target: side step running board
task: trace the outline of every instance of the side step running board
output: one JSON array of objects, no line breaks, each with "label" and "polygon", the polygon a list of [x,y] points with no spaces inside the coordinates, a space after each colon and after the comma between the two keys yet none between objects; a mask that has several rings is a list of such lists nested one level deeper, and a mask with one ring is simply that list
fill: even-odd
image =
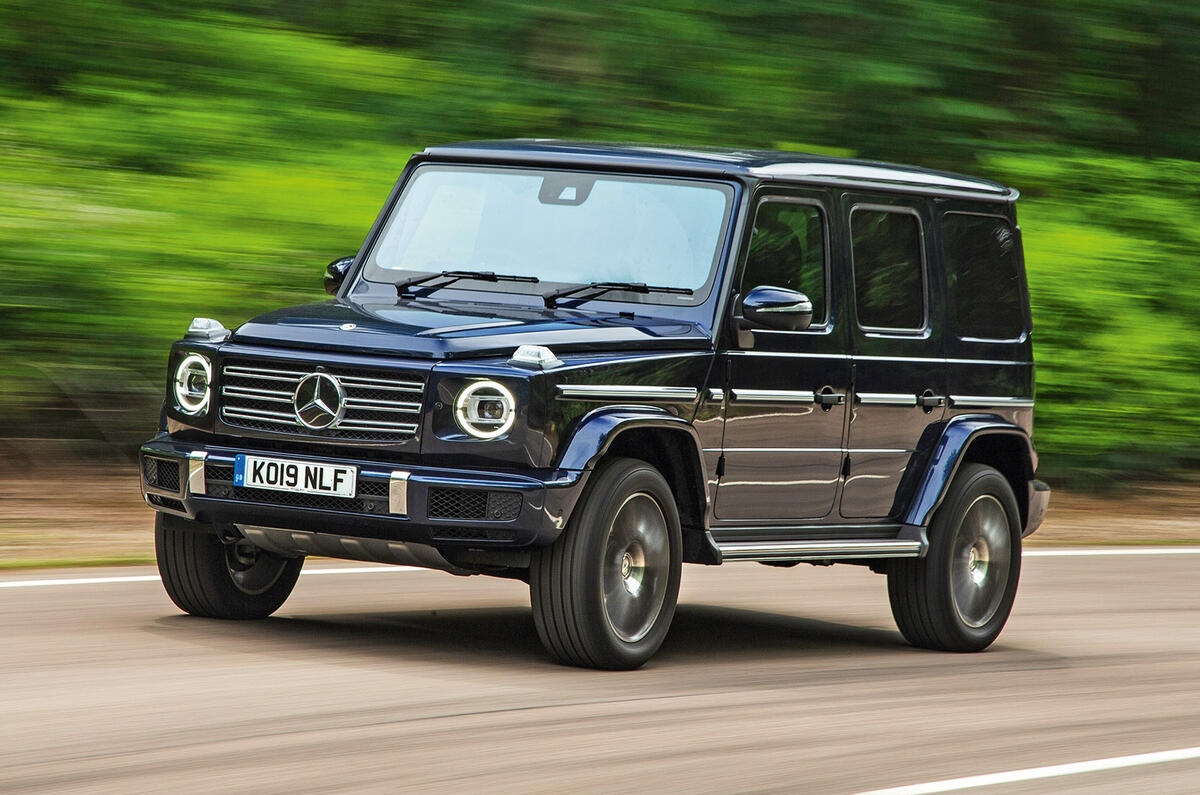
[{"label": "side step running board", "polygon": [[914,540],[886,539],[876,540],[849,539],[845,540],[823,540],[716,543],[723,561],[774,561],[897,558],[920,557],[922,550],[922,542]]}]

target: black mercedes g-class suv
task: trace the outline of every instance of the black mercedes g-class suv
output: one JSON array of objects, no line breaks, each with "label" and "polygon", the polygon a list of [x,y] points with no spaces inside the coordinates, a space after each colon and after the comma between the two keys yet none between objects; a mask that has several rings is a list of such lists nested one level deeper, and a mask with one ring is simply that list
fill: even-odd
[{"label": "black mercedes g-class suv", "polygon": [[410,160],[358,254],[329,264],[324,283],[333,300],[275,311],[230,330],[199,317],[172,350],[160,431],[141,451],[144,499],[157,511],[157,559],[167,593],[188,614],[238,619],[266,617],[285,602],[309,553],[527,580],[538,634],[554,658],[584,667],[633,668],[645,662],[663,642],[674,613],[683,562],[852,563],[887,575],[892,611],[904,637],[920,647],[965,651],[984,649],[997,637],[1011,610],[1019,575],[1022,538],[1040,526],[1050,492],[1034,475],[1031,323],[1013,189],[984,180],[914,168],[780,152],[718,151],[524,140],[431,147]]}]

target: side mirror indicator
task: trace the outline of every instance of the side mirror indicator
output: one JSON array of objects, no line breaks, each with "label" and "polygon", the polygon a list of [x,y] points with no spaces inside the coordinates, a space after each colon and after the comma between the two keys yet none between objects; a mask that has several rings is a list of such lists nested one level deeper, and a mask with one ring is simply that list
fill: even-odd
[{"label": "side mirror indicator", "polygon": [[355,258],[352,256],[337,259],[329,263],[326,267],[323,281],[325,291],[331,295],[336,295],[340,288],[345,278],[347,272],[354,262]]},{"label": "side mirror indicator", "polygon": [[813,308],[810,299],[804,294],[794,290],[771,286],[758,286],[749,291],[741,301],[742,320],[753,326],[783,330],[805,330],[810,326],[813,315]]}]

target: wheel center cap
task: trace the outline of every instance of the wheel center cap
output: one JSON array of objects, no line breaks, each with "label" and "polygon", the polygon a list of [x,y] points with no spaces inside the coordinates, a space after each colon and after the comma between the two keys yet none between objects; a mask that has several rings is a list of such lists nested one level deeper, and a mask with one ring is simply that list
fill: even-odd
[{"label": "wheel center cap", "polygon": [[630,577],[633,567],[633,560],[631,555],[627,552],[625,552],[622,557],[620,570],[622,578],[627,579]]}]

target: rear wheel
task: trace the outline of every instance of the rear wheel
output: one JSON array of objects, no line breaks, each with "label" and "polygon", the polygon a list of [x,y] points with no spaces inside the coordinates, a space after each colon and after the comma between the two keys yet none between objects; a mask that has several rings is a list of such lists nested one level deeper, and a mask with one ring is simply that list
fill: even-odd
[{"label": "rear wheel", "polygon": [[539,638],[554,657],[567,664],[608,669],[629,669],[641,666],[655,653],[665,638],[676,607],[681,572],[682,544],[679,517],[671,490],[661,474],[649,464],[635,459],[617,459],[602,465],[593,475],[587,496],[554,546],[535,552],[530,571],[531,600]]},{"label": "rear wheel", "polygon": [[256,619],[268,616],[280,607],[291,593],[303,565],[303,558],[284,558],[257,548],[245,541],[225,543],[210,529],[189,520],[160,513],[156,517],[156,556],[163,584],[171,600],[182,610],[192,615],[228,619]]},{"label": "rear wheel", "polygon": [[992,643],[1001,631],[1011,611],[1019,579],[1021,556],[1021,529],[1017,502],[1008,481],[994,468],[972,462],[961,467],[929,529],[929,549],[924,559],[892,561],[887,584],[893,615],[902,633],[911,644],[927,648],[952,651],[980,651]]}]

